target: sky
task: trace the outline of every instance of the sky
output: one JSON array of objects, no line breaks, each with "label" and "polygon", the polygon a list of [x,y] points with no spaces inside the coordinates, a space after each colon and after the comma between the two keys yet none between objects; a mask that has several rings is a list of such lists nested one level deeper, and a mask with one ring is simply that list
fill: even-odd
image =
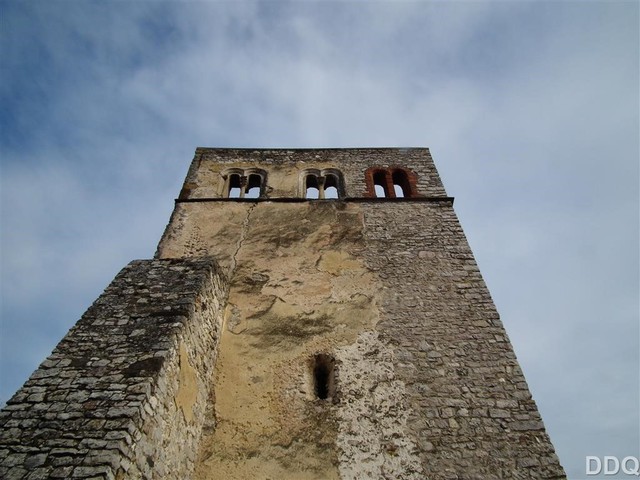
[{"label": "sky", "polygon": [[6,402],[128,261],[153,256],[196,147],[429,147],[497,307],[561,461],[571,479],[585,478],[585,456],[640,456],[639,187],[639,4],[634,1],[320,1],[208,2],[26,0],[0,3],[0,294],[0,403]]}]

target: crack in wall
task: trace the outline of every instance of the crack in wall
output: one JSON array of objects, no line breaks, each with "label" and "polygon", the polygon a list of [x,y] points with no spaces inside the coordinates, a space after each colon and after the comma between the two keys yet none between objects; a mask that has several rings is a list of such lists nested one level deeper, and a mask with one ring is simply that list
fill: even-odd
[{"label": "crack in wall", "polygon": [[246,238],[247,230],[248,230],[250,217],[253,210],[257,205],[257,203],[252,205],[248,208],[246,217],[243,221],[238,242],[237,242],[235,251],[231,257],[231,261],[228,279],[232,280],[237,264],[237,256]]}]

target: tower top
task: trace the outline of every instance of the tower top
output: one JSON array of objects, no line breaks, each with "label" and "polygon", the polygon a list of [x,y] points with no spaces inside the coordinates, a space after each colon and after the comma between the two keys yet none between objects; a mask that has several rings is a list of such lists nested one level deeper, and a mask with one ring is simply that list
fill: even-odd
[{"label": "tower top", "polygon": [[324,189],[334,187],[338,193],[335,198],[347,200],[353,199],[398,198],[413,199],[442,198],[447,196],[428,148],[421,147],[403,148],[379,147],[371,148],[213,148],[198,147],[183,186],[179,200],[195,200],[232,198],[265,200],[288,199],[312,199],[315,191],[309,195],[308,188],[318,190],[318,199],[334,198],[324,194]]}]

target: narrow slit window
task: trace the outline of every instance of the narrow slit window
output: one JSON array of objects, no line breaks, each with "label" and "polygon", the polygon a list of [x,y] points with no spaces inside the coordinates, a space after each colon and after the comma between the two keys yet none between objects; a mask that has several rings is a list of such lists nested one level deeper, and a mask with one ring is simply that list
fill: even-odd
[{"label": "narrow slit window", "polygon": [[307,175],[305,181],[305,199],[318,199],[320,195],[320,191],[317,177],[314,175]]},{"label": "narrow slit window", "polygon": [[381,198],[388,197],[386,189],[386,176],[384,171],[378,171],[373,175],[373,179],[375,192],[376,197]]},{"label": "narrow slit window", "polygon": [[229,183],[228,198],[241,198],[241,186],[240,175],[236,174],[231,174],[229,177]]},{"label": "narrow slit window", "polygon": [[260,175],[256,174],[251,174],[249,177],[246,189],[245,198],[259,198],[261,193],[262,179]]},{"label": "narrow slit window", "polygon": [[339,199],[338,186],[338,180],[336,176],[332,174],[328,174],[325,178],[324,189],[324,199]]},{"label": "narrow slit window", "polygon": [[405,172],[401,170],[395,170],[392,175],[392,178],[395,196],[398,198],[408,197],[411,196],[410,185],[407,176]]},{"label": "narrow slit window", "polygon": [[323,354],[319,354],[315,356],[313,369],[314,389],[316,398],[323,400],[333,398],[335,394],[335,379],[334,358],[329,355]]}]

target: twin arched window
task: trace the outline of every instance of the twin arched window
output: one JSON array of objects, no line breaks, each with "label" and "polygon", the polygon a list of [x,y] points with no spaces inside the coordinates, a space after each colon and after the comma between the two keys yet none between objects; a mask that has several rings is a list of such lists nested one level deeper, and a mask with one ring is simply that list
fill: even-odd
[{"label": "twin arched window", "polygon": [[365,172],[367,187],[367,194],[369,197],[386,198],[409,198],[415,196],[415,186],[416,178],[414,173],[403,168],[399,167],[390,168],[372,167]]},{"label": "twin arched window", "polygon": [[305,199],[337,199],[343,196],[342,177],[339,171],[331,169],[325,170],[308,170],[304,171],[301,177],[302,183],[302,191]]},{"label": "twin arched window", "polygon": [[246,170],[236,169],[231,169],[222,174],[224,181],[225,179],[223,195],[226,198],[242,198],[246,199],[259,198],[262,196],[264,189],[266,174],[263,170],[253,169]]}]

